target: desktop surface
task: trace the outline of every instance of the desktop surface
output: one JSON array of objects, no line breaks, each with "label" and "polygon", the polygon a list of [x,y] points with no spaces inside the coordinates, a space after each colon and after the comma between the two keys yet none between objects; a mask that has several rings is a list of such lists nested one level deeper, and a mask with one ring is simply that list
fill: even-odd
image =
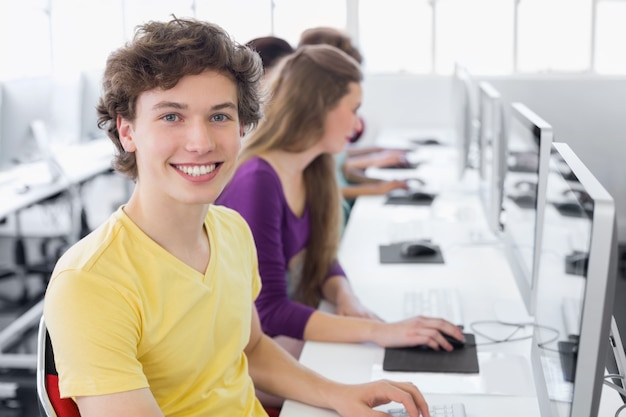
[{"label": "desktop surface", "polygon": [[[385,206],[385,196],[360,197],[355,203],[340,246],[339,259],[356,294],[363,303],[385,320],[392,321],[406,318],[401,297],[409,291],[440,288],[454,288],[460,293],[466,325],[463,331],[475,334],[480,371],[478,375],[446,374],[422,372],[388,372],[383,370],[384,348],[371,344],[351,344],[306,342],[299,362],[327,377],[344,383],[361,383],[383,378],[414,382],[424,394],[429,403],[464,403],[468,416],[540,416],[530,360],[533,326],[523,326],[517,331],[498,322],[505,318],[508,322],[521,323],[530,321],[499,237],[493,234],[485,218],[479,196],[470,180],[472,171],[464,183],[442,181],[437,199],[429,206]],[[408,237],[430,239],[438,244],[446,257],[446,264],[380,264],[378,256],[379,246]],[[337,416],[335,412],[312,407],[293,401],[285,401],[280,417]],[[604,388],[599,415],[612,415],[621,403],[619,395],[609,388]],[[423,177],[428,183],[440,173],[446,179],[445,156],[432,165],[435,177]],[[517,340],[504,343],[493,342],[510,337],[512,329]],[[332,312],[333,306],[324,302],[320,309]],[[378,408],[385,411],[398,405],[390,404]]]}]

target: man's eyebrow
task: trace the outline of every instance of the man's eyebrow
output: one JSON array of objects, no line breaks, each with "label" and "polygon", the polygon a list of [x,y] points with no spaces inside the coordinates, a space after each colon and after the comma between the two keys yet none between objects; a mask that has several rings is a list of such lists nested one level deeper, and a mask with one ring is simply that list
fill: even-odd
[{"label": "man's eyebrow", "polygon": [[[167,101],[163,101],[155,104],[152,108],[154,110],[160,110],[169,108],[183,110],[188,109],[188,105],[182,103],[176,102]],[[226,109],[230,109],[237,110],[237,106],[232,102],[228,101],[223,103],[217,104],[211,107],[211,111]]]},{"label": "man's eyebrow", "polygon": [[186,109],[189,107],[186,105],[181,103],[168,101],[162,101],[157,103],[151,108],[154,110],[159,110],[168,108],[179,109]]},{"label": "man's eyebrow", "polygon": [[214,110],[228,109],[237,110],[237,107],[235,103],[229,101],[219,104],[218,104],[212,107],[211,110],[216,111]]}]

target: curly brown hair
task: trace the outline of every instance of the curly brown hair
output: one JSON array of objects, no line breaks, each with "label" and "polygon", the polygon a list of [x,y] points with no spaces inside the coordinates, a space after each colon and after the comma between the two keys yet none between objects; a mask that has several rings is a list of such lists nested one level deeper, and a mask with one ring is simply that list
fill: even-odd
[{"label": "curly brown hair", "polygon": [[116,147],[116,154],[113,165],[116,170],[127,175],[133,180],[137,178],[137,170],[135,154],[131,152],[125,152],[121,144],[116,124],[118,114],[131,122],[135,120],[136,102],[141,93],[157,88],[166,90],[174,87],[180,79],[188,75],[196,75],[208,70],[216,71],[229,76],[237,85],[239,120],[247,130],[254,128],[262,116],[262,106],[259,89],[260,80],[263,74],[262,62],[258,55],[245,45],[237,44],[220,26],[204,21],[174,18],[167,22],[152,21],[138,27],[133,40],[115,51],[108,57],[102,83],[103,92],[97,106],[99,128],[105,130]]}]

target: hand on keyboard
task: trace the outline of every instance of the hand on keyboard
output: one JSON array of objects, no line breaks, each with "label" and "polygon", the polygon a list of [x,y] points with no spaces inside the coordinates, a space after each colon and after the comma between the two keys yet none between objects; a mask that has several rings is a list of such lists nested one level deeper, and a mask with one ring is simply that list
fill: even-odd
[{"label": "hand on keyboard", "polygon": [[[465,417],[466,415],[465,409],[463,403],[452,403],[448,404],[430,405],[429,410],[431,417]],[[386,412],[393,417],[408,417],[409,415],[404,408],[397,408],[395,409],[391,409]]]},{"label": "hand on keyboard", "polygon": [[440,288],[432,288],[419,291],[408,291],[403,294],[403,307],[404,317],[424,316],[429,317],[438,317],[443,318],[459,326],[464,326],[461,298],[459,292],[453,288],[442,287]]}]

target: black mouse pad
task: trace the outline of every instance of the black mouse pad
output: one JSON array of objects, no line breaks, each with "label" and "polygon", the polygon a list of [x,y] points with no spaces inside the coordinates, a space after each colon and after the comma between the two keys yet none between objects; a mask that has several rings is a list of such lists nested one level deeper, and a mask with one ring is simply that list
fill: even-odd
[{"label": "black mouse pad", "polygon": [[392,244],[379,246],[379,259],[381,264],[402,263],[418,263],[441,264],[445,263],[442,252],[439,246],[435,245],[438,253],[431,255],[425,255],[411,258],[403,257],[401,253],[402,242]]},{"label": "black mouse pad", "polygon": [[463,348],[459,348],[450,352],[444,351],[434,351],[429,348],[419,347],[397,348],[386,348],[384,353],[383,370],[387,371],[404,372],[433,372],[474,374],[479,373],[479,366],[475,342],[475,338],[473,334],[464,333],[466,344]]},{"label": "black mouse pad", "polygon": [[385,203],[387,205],[402,205],[425,206],[430,206],[433,200],[423,199],[425,200],[415,200],[408,196],[387,196]]},{"label": "black mouse pad", "polygon": [[421,167],[422,162],[413,162],[406,165],[402,164],[396,165],[383,166],[378,169],[398,169],[396,170],[403,169],[415,169],[419,168],[420,165]]},{"label": "black mouse pad", "polygon": [[422,146],[426,145],[427,146],[437,146],[442,145],[442,143],[438,138],[432,137],[420,137],[418,138],[412,138],[411,137],[410,142],[416,145]]}]

